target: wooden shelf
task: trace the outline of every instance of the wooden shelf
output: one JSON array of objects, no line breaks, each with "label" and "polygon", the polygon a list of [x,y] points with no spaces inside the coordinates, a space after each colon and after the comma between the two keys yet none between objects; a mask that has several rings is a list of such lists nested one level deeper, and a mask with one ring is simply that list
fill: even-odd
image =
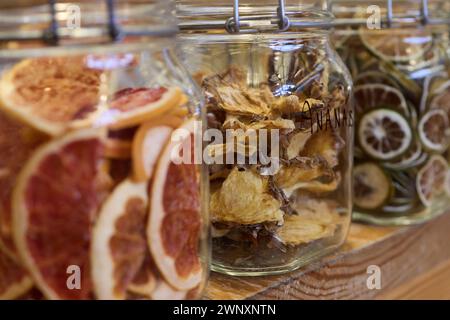
[{"label": "wooden shelf", "polygon": [[[339,252],[307,267],[285,275],[262,277],[233,277],[212,273],[206,293],[206,299],[357,299],[424,298],[450,298],[450,214],[446,214],[424,224],[408,227],[377,227],[359,224],[353,224],[347,241]],[[378,265],[381,270],[381,290],[369,290],[366,284],[368,276],[367,269],[368,265]]]}]

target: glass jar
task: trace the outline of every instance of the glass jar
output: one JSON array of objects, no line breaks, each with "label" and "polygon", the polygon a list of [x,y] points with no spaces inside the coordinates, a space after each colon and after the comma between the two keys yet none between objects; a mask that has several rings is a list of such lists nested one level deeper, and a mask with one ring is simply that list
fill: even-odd
[{"label": "glass jar", "polygon": [[194,143],[201,118],[201,96],[172,52],[177,29],[173,3],[163,0],[145,1],[85,1],[51,4],[46,1],[17,7],[15,3],[2,1],[0,13],[0,201],[0,299],[192,299],[200,297],[208,275],[209,252],[207,207],[205,200],[208,179],[201,165],[191,158],[199,145]]},{"label": "glass jar", "polygon": [[[421,10],[422,1],[395,1],[391,11],[386,6],[386,1],[335,1],[332,6],[338,20],[344,18],[351,22],[361,19],[364,24],[353,26],[346,24],[336,29],[335,46],[350,70],[354,81],[355,111],[356,120],[355,137],[354,195],[354,219],[384,225],[404,225],[425,221],[450,209],[450,193],[448,160],[449,155],[450,111],[449,99],[450,95],[449,62],[446,52],[448,48],[448,26],[439,24],[421,25],[419,21],[437,21],[436,12],[443,12],[444,1],[429,1],[428,11]],[[391,16],[391,29],[385,25],[377,26],[374,14],[379,14],[378,20]],[[427,19],[421,18],[422,12],[431,12]],[[379,8],[373,12],[374,5]],[[369,4],[373,10],[368,10]]]},{"label": "glass jar", "polygon": [[209,165],[209,177],[211,185],[210,213],[212,224],[213,248],[213,270],[233,275],[252,276],[284,273],[298,268],[334,250],[344,242],[350,222],[351,210],[351,185],[353,114],[350,97],[351,81],[347,70],[331,46],[328,31],[321,26],[330,22],[332,18],[329,13],[313,3],[301,5],[294,1],[287,1],[284,7],[277,8],[275,1],[241,1],[238,17],[229,2],[219,1],[207,6],[201,1],[179,1],[177,10],[181,28],[181,53],[186,65],[205,93],[208,129],[205,138],[208,143],[205,162]]}]

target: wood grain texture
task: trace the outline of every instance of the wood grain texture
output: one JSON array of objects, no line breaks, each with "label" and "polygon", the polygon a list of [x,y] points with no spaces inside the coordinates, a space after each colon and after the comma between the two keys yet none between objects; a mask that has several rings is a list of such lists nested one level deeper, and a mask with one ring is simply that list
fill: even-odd
[{"label": "wood grain texture", "polygon": [[399,286],[391,291],[381,294],[376,298],[379,299],[417,300],[415,299],[426,300],[430,299],[437,300],[437,299],[444,300],[450,300],[450,260],[437,266],[430,271],[418,277]]},{"label": "wood grain texture", "polygon": [[[217,274],[212,274],[206,294],[206,299],[362,299],[383,298],[383,294],[390,292],[395,296],[395,289],[408,281],[425,274],[436,266],[450,259],[450,250],[447,246],[450,242],[450,214],[446,214],[422,225],[407,227],[376,227],[358,224],[352,224],[347,242],[336,254],[327,257],[318,262],[296,271],[285,275],[266,277],[233,277]],[[368,276],[367,267],[371,265],[378,265],[381,270],[382,290],[369,290],[366,284]]]}]

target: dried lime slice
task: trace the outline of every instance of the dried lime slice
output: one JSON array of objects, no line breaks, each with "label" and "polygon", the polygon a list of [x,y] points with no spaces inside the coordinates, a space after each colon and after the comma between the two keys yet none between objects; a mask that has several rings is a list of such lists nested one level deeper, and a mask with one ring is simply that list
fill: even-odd
[{"label": "dried lime slice", "polygon": [[435,109],[427,112],[423,115],[419,122],[418,127],[418,133],[420,140],[425,148],[430,151],[443,152],[447,148],[449,139],[448,140],[448,135],[449,123],[448,116],[446,112],[440,109]]},{"label": "dried lime slice", "polygon": [[448,196],[450,196],[450,169],[448,169],[446,174],[445,185],[445,191]]},{"label": "dried lime slice", "polygon": [[416,183],[417,192],[422,203],[427,207],[431,205],[434,197],[438,195],[444,191],[445,185],[447,178],[448,166],[446,160],[442,156],[438,155],[432,155],[424,167],[421,168],[417,174]]},{"label": "dried lime slice", "polygon": [[382,207],[390,198],[392,190],[392,183],[390,178],[381,167],[374,163],[369,162],[358,165],[356,165],[353,172],[354,200],[354,204],[361,209],[372,210]]},{"label": "dried lime slice", "polygon": [[360,73],[354,79],[354,86],[358,86],[370,84],[381,84],[385,85],[399,89],[399,87],[395,80],[388,75],[388,74],[375,70],[371,70]]},{"label": "dried lime slice", "polygon": [[355,99],[355,111],[357,115],[359,115],[372,109],[382,106],[391,108],[406,116],[410,116],[409,108],[408,108],[406,100],[401,92],[397,89],[393,87],[382,84],[368,84],[355,87],[354,93]]},{"label": "dried lime slice", "polygon": [[410,148],[402,156],[392,160],[384,162],[382,165],[386,168],[393,170],[403,170],[414,167],[422,163],[426,160],[427,154],[423,152],[422,144],[416,139],[415,139]]},{"label": "dried lime slice", "polygon": [[366,47],[373,53],[382,59],[387,61],[400,62],[408,62],[412,60],[420,60],[430,48],[432,44],[432,36],[423,31],[414,29],[400,29],[378,30],[373,32],[369,32],[365,29],[362,29],[360,33],[361,40]]},{"label": "dried lime slice", "polygon": [[406,118],[396,111],[384,108],[378,108],[370,111],[364,114],[360,120],[357,133],[359,144],[365,153],[371,157],[380,160],[390,160],[402,155],[406,152],[411,144],[413,137],[411,129]]},{"label": "dried lime slice", "polygon": [[442,83],[431,93],[432,97],[431,95],[430,109],[438,109],[443,110],[447,115],[450,122],[450,80],[449,80],[444,83]]},{"label": "dried lime slice", "polygon": [[[421,98],[420,103],[419,111],[421,113],[425,112],[428,108],[429,103],[432,98],[437,96],[445,91],[445,88],[449,86],[447,83],[450,83],[448,80],[448,76],[446,72],[442,72],[430,75],[425,78],[423,82],[423,89]],[[435,108],[439,106],[439,104],[435,104]]]}]

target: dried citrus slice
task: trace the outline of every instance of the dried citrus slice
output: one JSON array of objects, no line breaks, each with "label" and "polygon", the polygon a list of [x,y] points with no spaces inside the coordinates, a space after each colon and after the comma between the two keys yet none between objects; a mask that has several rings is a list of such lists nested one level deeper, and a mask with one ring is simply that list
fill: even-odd
[{"label": "dried citrus slice", "polygon": [[357,134],[359,143],[365,153],[374,158],[380,160],[389,160],[401,155],[408,149],[412,141],[412,131],[406,119],[398,112],[388,109],[375,109],[364,114],[360,120]]},{"label": "dried citrus slice", "polygon": [[406,100],[403,95],[398,89],[382,84],[367,84],[355,87],[354,93],[355,99],[355,111],[357,115],[361,115],[369,110],[380,107],[388,107],[401,113],[404,115],[409,116],[409,111]]},{"label": "dried citrus slice", "polygon": [[438,109],[434,109],[425,113],[420,120],[418,126],[418,132],[420,140],[425,148],[430,151],[443,152],[447,148],[449,139],[448,138],[449,123],[448,116],[444,110]]},{"label": "dried citrus slice", "polygon": [[[39,289],[50,299],[86,299],[90,297],[92,287],[90,273],[89,249],[92,223],[109,187],[103,179],[102,164],[104,134],[97,130],[79,130],[54,140],[40,147],[27,162],[20,175],[13,194],[13,225],[15,244],[25,266],[29,271]],[[81,288],[74,291],[68,284],[68,270],[79,270],[73,275],[80,280]]]},{"label": "dried citrus slice", "polygon": [[24,122],[47,134],[58,135],[69,127],[86,122],[97,109],[99,98],[99,91],[101,71],[88,68],[82,56],[72,57],[48,57],[25,60],[17,64],[9,71],[4,74],[0,82],[0,107]]},{"label": "dried citrus slice", "polygon": [[[147,237],[154,261],[164,278],[170,285],[179,290],[185,290],[193,288],[198,285],[202,277],[202,270],[198,255],[198,243],[200,238],[201,226],[199,178],[197,167],[194,163],[194,130],[195,120],[190,120],[181,127],[184,134],[182,141],[172,141],[164,149],[157,164],[153,178],[149,221],[147,227]],[[190,156],[189,163],[175,164],[172,160],[174,151],[182,152],[177,148],[189,144]],[[179,156],[186,157],[184,153]]]},{"label": "dried citrus slice", "polygon": [[27,275],[25,270],[12,258],[1,250],[0,251],[0,300],[6,300],[15,299],[21,296],[31,289],[33,284],[31,278]]},{"label": "dried citrus slice", "polygon": [[374,163],[369,162],[361,164],[355,166],[353,173],[354,203],[356,206],[362,209],[371,210],[382,207],[390,199],[392,188],[392,182],[390,178],[383,169]]},{"label": "dried citrus slice", "polygon": [[110,128],[122,128],[137,125],[155,118],[169,112],[173,108],[179,105],[183,98],[182,91],[178,88],[167,88],[159,87],[157,88],[128,88],[118,91],[114,96],[111,102],[110,108],[101,115],[101,121],[105,120],[110,123]]},{"label": "dried citrus slice", "polygon": [[129,159],[131,156],[132,143],[130,141],[124,140],[119,139],[107,138],[105,142],[105,156],[109,158],[118,159]]},{"label": "dried citrus slice", "polygon": [[170,116],[143,124],[138,130],[134,138],[132,147],[133,161],[133,177],[135,181],[144,181],[150,178],[153,172],[153,170],[161,151],[168,141],[174,128],[178,127],[182,123],[182,119],[172,116]]},{"label": "dried citrus slice", "polygon": [[188,298],[189,292],[188,290],[178,290],[169,285],[164,279],[156,266],[150,255],[147,255],[142,265],[140,270],[133,281],[128,288],[129,295],[140,298],[158,300],[180,300]]},{"label": "dried citrus slice", "polygon": [[0,249],[12,256],[16,255],[12,237],[11,214],[11,194],[16,181],[17,176],[28,158],[39,144],[43,143],[47,138],[35,130],[22,124],[7,116],[0,110],[0,148],[1,152],[0,157]]},{"label": "dried citrus slice", "polygon": [[147,214],[147,206],[148,200],[146,183],[135,183],[128,179],[117,186],[102,206],[94,228],[91,249],[92,277],[96,296],[100,299],[125,299],[127,288],[134,278],[144,260],[147,247],[145,236],[145,225]]},{"label": "dried citrus slice", "polygon": [[448,117],[448,118],[450,122],[450,80],[443,84],[432,93],[433,94],[432,98],[431,96],[430,109],[439,109],[445,111]]},{"label": "dried citrus slice", "polygon": [[424,167],[420,169],[417,175],[416,182],[416,186],[419,197],[421,201],[424,205],[428,207],[432,204],[432,199],[443,191],[444,191],[447,176],[448,166],[446,160],[442,156],[438,155],[433,155],[428,161]]},{"label": "dried citrus slice", "polygon": [[418,29],[400,29],[378,30],[373,32],[369,32],[365,29],[361,29],[360,36],[363,44],[372,52],[383,60],[398,62],[414,60],[418,60],[428,51],[432,44],[432,36]]},{"label": "dried citrus slice", "polygon": [[412,144],[408,151],[401,156],[396,159],[391,160],[383,162],[383,167],[393,170],[403,170],[421,165],[423,162],[427,160],[427,154],[423,150],[422,145],[418,139],[414,139]]},{"label": "dried citrus slice", "polygon": [[144,260],[139,270],[135,275],[134,278],[127,288],[128,292],[134,295],[142,296],[147,297],[151,297],[152,292],[155,290],[157,282],[157,277],[156,275],[157,271],[156,267],[152,261],[149,250],[148,249],[145,255]]},{"label": "dried citrus slice", "polygon": [[354,80],[354,87],[358,86],[370,84],[381,84],[385,85],[399,89],[397,84],[395,80],[393,80],[390,76],[385,73],[379,71],[373,70],[368,70],[370,71],[363,72],[357,75]]},{"label": "dried citrus slice", "polygon": [[447,171],[445,185],[445,190],[447,195],[450,196],[450,169],[448,170]]}]

